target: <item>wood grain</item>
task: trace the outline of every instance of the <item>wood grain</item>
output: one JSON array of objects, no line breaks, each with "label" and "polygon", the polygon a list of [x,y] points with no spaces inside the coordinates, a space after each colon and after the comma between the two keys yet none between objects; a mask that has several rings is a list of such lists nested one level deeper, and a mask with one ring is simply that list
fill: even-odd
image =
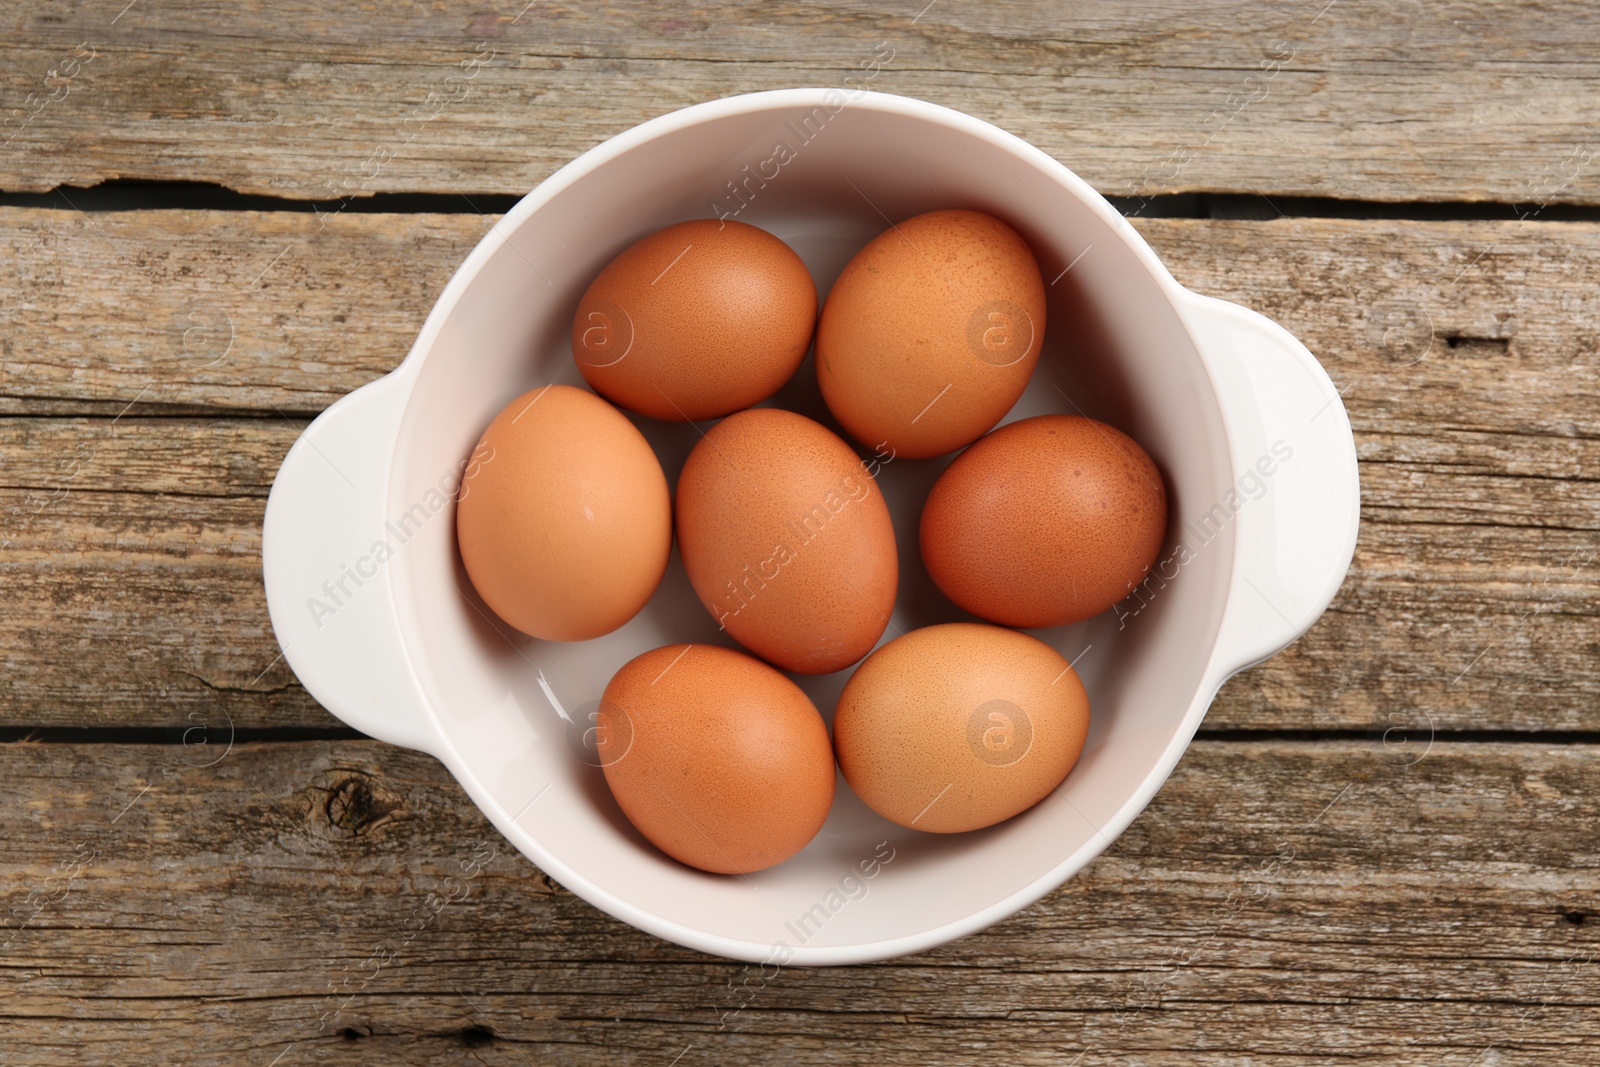
[{"label": "wood grain", "polygon": [[1587,225],[1363,222],[1285,219],[1267,223],[1168,220],[1140,225],[1179,280],[1203,292],[1240,301],[1281,321],[1317,354],[1341,391],[1355,431],[1361,466],[1363,528],[1352,573],[1328,615],[1295,646],[1229,683],[1207,724],[1235,726],[1265,715],[1274,725],[1319,728],[1364,722],[1377,729],[1593,728],[1594,665],[1600,656],[1600,377],[1600,296],[1589,286],[1570,287],[1559,278],[1598,234]]},{"label": "wood grain", "polygon": [[[173,726],[219,711],[241,728],[332,724],[277,659],[259,578],[259,525],[269,482],[311,412],[395,365],[452,268],[489,222],[476,216],[343,215],[318,234],[315,219],[290,213],[132,212],[85,218],[66,212],[0,210],[0,232],[16,253],[0,262],[0,302],[15,310],[4,383],[13,414],[0,418],[0,558],[12,610],[0,617],[0,724]],[[1600,316],[1590,279],[1600,268],[1600,227],[1577,224],[1146,220],[1140,226],[1184,283],[1264,309],[1308,342],[1344,390],[1361,454],[1365,524],[1351,575],[1328,615],[1296,646],[1226,685],[1206,723],[1215,729],[1593,730],[1592,692],[1600,687],[1600,348],[1592,325]],[[196,309],[175,336],[184,365],[162,364],[169,322],[184,306]],[[131,263],[163,282],[136,300],[119,295],[143,284]],[[232,322],[232,345],[219,350],[206,323]]]},{"label": "wood grain", "polygon": [[[1539,1],[1165,5],[1048,0],[613,4],[417,1],[339,8],[306,0],[57,0],[0,15],[0,194],[60,189],[58,210],[0,209],[0,728],[164,727],[0,748],[0,1060],[9,1065],[581,1064],[1117,1064],[1276,1067],[1335,1061],[1475,1067],[1582,1062],[1600,1042],[1599,753],[1594,702],[1600,675],[1600,225],[1546,222],[1563,206],[1600,204],[1599,8]],[[1136,220],[1181,282],[1262,310],[1307,341],[1345,393],[1361,459],[1364,527],[1350,576],[1331,609],[1296,646],[1227,683],[1170,781],[1105,855],[1051,896],[988,931],[916,957],[856,968],[760,972],[663,943],[599,913],[514,854],[431,757],[362,740],[248,743],[247,729],[336,727],[280,660],[261,591],[259,523],[279,461],[314,414],[399,363],[453,269],[493,223],[474,198],[524,192],[579,153],[651,116],[731,93],[846,81],[954,106],[1027,138],[1111,196],[1206,192],[1386,201],[1498,201],[1506,222]],[[212,183],[305,210],[100,212],[77,188],[115,179]],[[358,214],[341,208],[376,193],[430,193],[432,214]],[[1449,731],[1561,732],[1516,743],[1461,743]]]},{"label": "wood grain", "polygon": [[[0,455],[6,455],[0,516],[10,516],[0,562],[10,609],[0,619],[7,669],[0,676],[0,726],[186,726],[193,721],[230,722],[241,728],[336,725],[292,678],[269,626],[260,575],[260,524],[271,477],[303,423],[276,419],[190,421],[129,416],[110,427],[95,419],[0,419]],[[1593,692],[1600,688],[1600,551],[1593,512],[1600,500],[1591,481],[1587,528],[1542,530],[1506,516],[1497,524],[1410,522],[1397,515],[1418,477],[1444,499],[1459,492],[1453,471],[1396,462],[1371,464],[1363,470],[1368,515],[1351,573],[1329,613],[1294,647],[1227,683],[1206,719],[1211,729],[1393,729],[1417,737],[1453,730],[1593,730]]]},{"label": "wood grain", "polygon": [[115,416],[128,408],[247,409],[272,415],[311,414],[400,363],[447,279],[493,221],[473,215],[343,215],[322,220],[302,212],[135,212],[83,214],[67,211],[0,208],[0,305],[8,308],[8,328],[0,337],[5,369],[0,391],[5,411],[93,411]]},{"label": "wood grain", "polygon": [[[0,207],[0,301],[12,314],[1,340],[0,413],[147,411],[157,404],[174,413],[216,408],[282,415],[314,415],[340,396],[397,366],[452,272],[496,218],[471,214],[352,214],[320,219],[309,212],[144,211],[99,213]],[[1198,291],[1238,300],[1275,318],[1306,342],[1342,388],[1359,431],[1417,438],[1407,449],[1419,455],[1486,448],[1485,470],[1516,454],[1516,463],[1576,472],[1593,460],[1592,439],[1599,435],[1600,297],[1586,279],[1600,272],[1600,225],[1584,223],[1367,221],[1301,218],[1266,222],[1160,219],[1134,221],[1178,278]]]},{"label": "wood grain", "polygon": [[233,746],[213,733],[211,746],[11,745],[0,747],[0,886],[9,928],[0,933],[0,1026],[8,1064],[253,1063],[520,1064],[796,1062],[1107,1064],[1471,1063],[1574,1063],[1600,1039],[1597,858],[1590,828],[1600,813],[1600,750],[1592,746],[1438,744],[1409,767],[1376,744],[1198,743],[1148,809],[1102,858],[1045,900],[992,929],[929,953],[878,965],[760,974],[656,940],[600,914],[515,855],[431,758],[368,742]]},{"label": "wood grain", "polygon": [[203,422],[130,416],[117,419],[0,419],[5,488],[0,490],[0,568],[10,607],[0,627],[7,668],[0,676],[0,722],[16,725],[114,725],[186,729],[195,722],[255,727],[293,724],[336,725],[284,667],[268,618],[261,576],[261,527],[267,490],[279,463],[305,423],[277,418]]},{"label": "wood grain", "polygon": [[1273,3],[1261,0],[1183,7],[1087,0],[869,5],[851,0],[765,4],[627,4],[406,2],[340,10],[306,0],[170,5],[109,0],[69,0],[10,13],[0,47],[0,190],[42,190],[118,178],[216,182],[242,191],[335,202],[375,192],[521,193],[597,142],[665,111],[730,94],[801,85],[861,86],[955,106],[1030,140],[1110,195],[1141,195],[1194,190],[1395,200],[1493,200],[1531,205],[1600,202],[1595,54],[1600,14],[1585,5],[1482,0],[1445,4]]}]

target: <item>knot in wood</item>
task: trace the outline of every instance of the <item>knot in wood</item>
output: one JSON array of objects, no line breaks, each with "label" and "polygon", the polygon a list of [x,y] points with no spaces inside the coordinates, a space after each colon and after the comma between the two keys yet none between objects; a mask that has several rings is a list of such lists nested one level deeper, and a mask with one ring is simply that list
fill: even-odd
[{"label": "knot in wood", "polygon": [[346,776],[334,784],[329,791],[324,807],[329,826],[342,835],[353,837],[361,836],[389,815],[396,805],[391,799],[381,796],[370,777],[364,774],[347,772]]}]

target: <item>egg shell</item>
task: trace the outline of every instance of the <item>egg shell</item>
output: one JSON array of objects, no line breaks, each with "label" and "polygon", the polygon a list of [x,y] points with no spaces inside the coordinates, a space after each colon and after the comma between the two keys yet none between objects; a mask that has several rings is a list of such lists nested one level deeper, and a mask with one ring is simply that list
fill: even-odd
[{"label": "egg shell", "polygon": [[624,414],[591,393],[571,386],[548,385],[521,395],[505,407],[488,426],[473,454],[477,464],[463,483],[456,515],[457,544],[473,587],[496,615],[522,632],[547,640],[580,641],[611,632],[629,621],[651,597],[664,574],[671,546],[671,500],[665,474],[645,438]]},{"label": "egg shell", "polygon": [[1081,754],[1089,724],[1089,700],[1080,679],[1060,653],[1032,636],[986,624],[956,623],[920,628],[885,644],[856,669],[836,705],[833,732],[837,760],[848,783],[869,807],[902,826],[938,833],[963,832],[999,823],[1038,803],[1062,782]]},{"label": "egg shell", "polygon": [[793,682],[773,668],[743,653],[708,644],[659,647],[634,659],[619,670],[604,690],[597,718],[597,754],[610,789],[627,818],[653,844],[680,862],[714,873],[749,873],[771,867],[796,853],[815,837],[830,811],[835,787],[834,762],[827,729],[815,706]]},{"label": "egg shell", "polygon": [[974,615],[1001,624],[1028,628],[1062,625],[1097,615],[1126,597],[1146,575],[1163,545],[1167,520],[1167,498],[1162,476],[1148,454],[1134,440],[1110,425],[1081,416],[1049,415],[1020,420],[993,431],[957,457],[935,483],[924,506],[919,532],[922,557],[930,577],[951,600]]},{"label": "egg shell", "polygon": [[818,308],[815,284],[803,261],[780,239],[752,225],[731,220],[693,220],[659,230],[628,247],[599,273],[577,304],[570,340],[579,371],[594,390],[631,411],[667,421],[699,421],[746,408],[772,395],[794,375],[811,344]]},{"label": "egg shell", "polygon": [[689,454],[678,483],[676,518],[681,557],[695,593],[723,629],[742,645],[778,667],[816,675],[842,669],[864,657],[881,637],[892,611],[898,582],[898,561],[890,517],[880,490],[852,448],[818,422],[782,409],[752,409],[732,415],[711,428]]},{"label": "egg shell", "polygon": [[1038,359],[1046,322],[1045,287],[1036,261],[1025,240],[1003,221],[973,210],[948,210],[922,214],[890,227],[854,256],[831,288],[817,330],[817,378],[827,406],[847,432],[863,445],[907,458],[928,458],[966,446],[994,426],[1022,395]]}]

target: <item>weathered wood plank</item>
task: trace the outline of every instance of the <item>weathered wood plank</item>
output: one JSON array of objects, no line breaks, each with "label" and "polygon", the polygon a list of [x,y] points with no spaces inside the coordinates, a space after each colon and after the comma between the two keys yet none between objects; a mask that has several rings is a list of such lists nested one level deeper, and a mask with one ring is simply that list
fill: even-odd
[{"label": "weathered wood plank", "polygon": [[430,758],[370,743],[214,747],[9,745],[0,750],[0,808],[9,831],[0,842],[0,902],[10,923],[0,957],[0,1009],[8,1064],[111,1063],[457,1063],[769,1062],[1008,1063],[1283,1064],[1340,1060],[1393,1064],[1573,1062],[1600,1039],[1595,819],[1600,816],[1600,748],[1439,744],[1409,767],[1375,744],[1197,743],[1150,807],[1106,855],[1056,893],[993,929],[932,952],[886,964],[767,974],[664,944],[598,913],[515,856]]},{"label": "weathered wood plank", "polygon": [[0,677],[0,723],[38,725],[190,726],[202,722],[255,726],[333,723],[284,667],[268,620],[260,573],[260,529],[266,493],[283,456],[306,422],[279,418],[197,422],[129,416],[115,419],[8,419],[0,433],[0,568],[11,607],[0,627],[7,668]]},{"label": "weathered wood plank", "polygon": [[145,212],[91,214],[0,208],[0,306],[7,308],[7,329],[0,336],[2,410],[91,410],[115,416],[132,404],[248,408],[274,415],[316,413],[341,395],[389,371],[401,361],[446,280],[492,222],[475,215],[387,215],[374,227],[370,216],[344,215],[320,222],[308,213]]},{"label": "weathered wood plank", "polygon": [[[1268,223],[1168,219],[1138,225],[1179,280],[1201,292],[1243,302],[1282,322],[1314,351],[1344,393],[1345,404],[1364,441],[1372,433],[1433,439],[1432,455],[1496,471],[1515,454],[1518,464],[1558,458],[1572,470],[1591,459],[1600,424],[1600,293],[1572,274],[1585,271],[1600,253],[1600,227],[1588,224],[1428,222],[1281,219]],[[1469,456],[1487,446],[1482,460]]]},{"label": "weathered wood plank", "polygon": [[722,95],[798,85],[860,85],[956,106],[1029,139],[1111,195],[1210,190],[1391,200],[1600,201],[1593,128],[1600,115],[1592,57],[1600,37],[1600,16],[1584,5],[1481,0],[1467,5],[1237,2],[1186,8],[1089,0],[1064,6],[1041,0],[970,4],[908,2],[887,10],[851,0],[772,4],[627,5],[411,3],[383,5],[381,33],[364,7],[338,11],[306,0],[170,5],[71,0],[12,13],[0,50],[1,189],[33,191],[118,177],[219,182],[236,189],[328,201],[382,190],[522,193],[582,150],[655,114]]},{"label": "weathered wood plank", "polygon": [[[240,408],[281,415],[314,414],[345,393],[397,366],[454,268],[494,221],[479,215],[343,215],[320,221],[310,213],[179,211],[96,213],[0,208],[0,303],[11,315],[1,341],[0,412],[85,411],[115,415],[130,403]],[[1272,315],[1305,340],[1341,385],[1358,431],[1430,439],[1433,453],[1483,450],[1486,470],[1517,454],[1520,463],[1553,461],[1575,471],[1592,455],[1584,441],[1600,436],[1600,295],[1587,280],[1600,273],[1600,224],[1523,222],[1425,222],[1283,219],[1273,222],[1154,219],[1136,223],[1178,277],[1196,290],[1239,300]]]},{"label": "weathered wood plank", "polygon": [[[260,524],[270,480],[304,422],[277,418],[197,421],[129,416],[118,419],[0,418],[0,564],[10,605],[0,622],[8,669],[0,677],[0,725],[185,725],[189,715],[222,714],[241,727],[333,724],[282,664],[267,618],[260,576]],[[1593,729],[1592,695],[1600,686],[1600,486],[1565,470],[1571,454],[1518,456],[1520,470],[1485,479],[1479,465],[1498,462],[1493,452],[1471,453],[1451,464],[1404,438],[1363,468],[1367,520],[1351,574],[1329,614],[1293,648],[1230,682],[1207,718],[1211,728],[1432,729]],[[1450,502],[1443,520],[1416,500]],[[1565,504],[1541,504],[1539,495],[1565,491]]]}]

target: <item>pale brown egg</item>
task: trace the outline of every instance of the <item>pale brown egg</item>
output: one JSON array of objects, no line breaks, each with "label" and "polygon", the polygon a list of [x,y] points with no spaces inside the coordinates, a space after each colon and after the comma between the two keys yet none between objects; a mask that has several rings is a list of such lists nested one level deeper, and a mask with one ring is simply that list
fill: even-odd
[{"label": "pale brown egg", "polygon": [[711,428],[690,453],[678,481],[676,517],[680,552],[694,591],[722,628],[740,644],[775,665],[804,674],[828,673],[851,665],[872,649],[887,625],[898,585],[898,561],[889,512],[877,486],[852,448],[818,422],[781,409],[753,409],[730,416]]},{"label": "pale brown egg", "polygon": [[859,251],[832,285],[817,331],[817,376],[826,404],[848,433],[865,446],[909,458],[928,458],[966,446],[994,426],[1022,395],[1038,358],[1046,321],[1045,287],[1036,261],[1025,240],[1003,221],[976,211],[954,210],[926,213],[892,226]]},{"label": "pale brown egg", "polygon": [[478,465],[462,483],[456,517],[457,541],[472,586],[497,616],[524,633],[547,640],[578,641],[606,634],[630,620],[650,598],[664,574],[671,545],[670,495],[664,472],[645,438],[621,412],[586,390],[550,384],[522,395],[505,407],[488,426],[473,454]]},{"label": "pale brown egg", "polygon": [[954,623],[917,629],[884,645],[856,669],[837,702],[833,728],[835,751],[843,776],[868,807],[901,826],[941,833],[968,831],[1003,821],[1038,803],[1062,782],[1082,752],[1089,724],[1088,698],[1080,679],[1060,653],[1032,636],[986,624]]},{"label": "pale brown egg", "polygon": [[810,346],[817,316],[817,292],[806,265],[782,240],[754,226],[730,220],[695,220],[667,227],[636,242],[611,261],[592,282],[577,306],[570,339],[578,368],[592,388],[626,409],[666,421],[696,421],[725,415],[750,406],[772,395],[794,375]]},{"label": "pale brown egg", "polygon": [[936,482],[924,506],[919,533],[923,561],[934,582],[955,603],[980,618],[1016,627],[1049,627],[1078,621],[1103,612],[1132,592],[1156,560],[1165,537],[1168,504],[1161,474],[1146,452],[1133,440],[1110,425],[1080,416],[1050,415],[1020,420],[992,432],[957,457]]},{"label": "pale brown egg", "polygon": [[610,789],[627,818],[653,844],[680,862],[714,873],[749,873],[771,867],[796,853],[812,840],[829,814],[835,787],[834,762],[827,729],[815,706],[795,684],[773,668],[745,654],[718,646],[684,644],[659,648],[635,658],[619,670],[604,690],[598,715],[596,751]]}]

